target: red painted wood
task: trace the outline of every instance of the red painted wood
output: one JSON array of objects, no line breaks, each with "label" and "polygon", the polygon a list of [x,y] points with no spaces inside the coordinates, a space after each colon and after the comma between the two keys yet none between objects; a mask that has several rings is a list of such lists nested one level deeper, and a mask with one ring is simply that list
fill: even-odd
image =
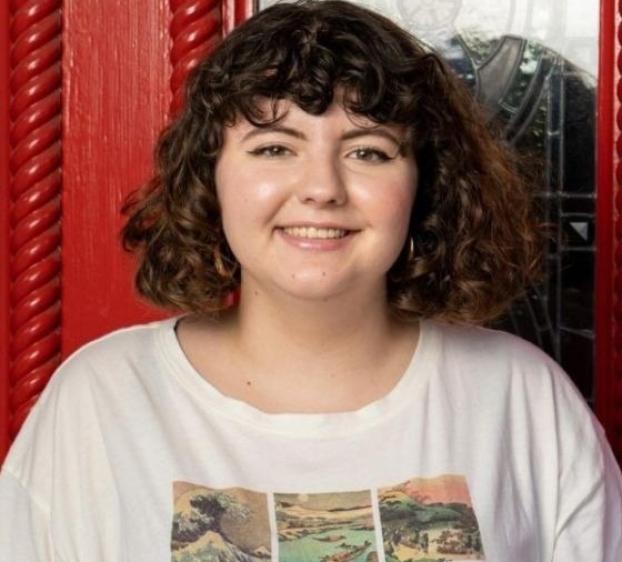
[{"label": "red painted wood", "polygon": [[11,437],[16,434],[29,411],[60,361],[61,187],[61,0],[17,1],[10,4],[8,36],[9,40],[8,114],[7,119],[9,156],[8,161],[8,279],[10,284],[8,303],[9,328],[8,347],[8,416],[5,423]]},{"label": "red painted wood", "polygon": [[238,25],[254,14],[255,4],[254,0],[229,0],[223,2],[223,25],[224,33],[227,34]]},{"label": "red painted wood", "polygon": [[[621,305],[622,287],[614,283],[614,278],[622,273],[622,259],[615,260],[615,254],[621,257],[622,231],[615,235],[614,226],[616,207],[622,208],[621,200],[616,206],[616,194],[622,194],[619,188],[622,177],[622,169],[619,159],[622,154],[620,127],[622,116],[619,109],[622,96],[621,83],[616,84],[616,60],[620,52],[619,21],[614,0],[601,0],[600,27],[600,50],[597,128],[597,237],[595,301],[596,351],[596,376],[595,380],[596,412],[604,426],[617,456],[622,460],[622,424],[618,414],[622,409],[622,370],[620,361],[622,329],[622,318],[614,312]],[[615,160],[618,166],[614,171]]]},{"label": "red painted wood", "polygon": [[223,31],[223,25],[222,0],[170,0],[170,7],[172,14],[172,21],[170,27],[172,45],[170,57],[173,68],[170,85],[173,96],[169,112],[174,116],[184,105],[184,92],[183,88],[189,73],[207,53],[221,42]]},{"label": "red painted wood", "polygon": [[159,131],[165,122],[170,98],[168,85],[171,69],[168,61],[170,46],[168,31],[170,16],[167,0],[145,0],[111,4],[97,0],[66,0],[64,6],[65,31],[64,44],[64,164],[65,168],[63,209],[64,261],[62,350],[64,358],[82,344],[118,327],[159,317],[163,314],[138,301],[133,292],[133,263],[120,249],[118,235],[123,223],[119,210],[126,195],[146,181],[152,171],[152,150]]},{"label": "red painted wood", "polygon": [[169,109],[179,107],[182,81],[201,55],[221,37],[223,19],[232,13],[234,22],[242,21],[250,12],[253,2],[248,0],[169,0],[131,2],[112,8],[97,0],[66,0],[64,61],[66,97],[64,119],[65,124],[64,247],[62,352],[65,357],[83,343],[120,326],[161,317],[165,314],[139,301],[132,290],[133,261],[120,250],[117,235],[124,221],[117,211],[127,194],[146,181],[151,172],[153,145],[162,126],[166,123]]},{"label": "red painted wood", "polygon": [[6,454],[10,442],[9,425],[9,339],[10,335],[9,324],[9,209],[8,203],[9,175],[9,116],[8,112],[9,100],[9,9],[8,2],[0,2],[0,195],[0,349],[0,466]]},{"label": "red painted wood", "polygon": [[[606,427],[611,437],[614,449],[619,460],[622,465],[622,290],[619,286],[615,289],[613,314],[614,334],[612,360],[614,367],[611,384],[612,420]],[[612,198],[614,204],[611,212],[612,222],[617,219],[618,227],[622,214],[622,169],[618,168],[616,173]],[[615,249],[615,260],[613,264],[613,273],[619,277],[622,272],[622,232],[621,228],[616,228],[615,242],[612,235],[610,239]],[[618,139],[622,139],[622,113],[620,109],[622,105],[622,82],[618,63],[618,72],[614,75],[617,80],[617,94],[616,105],[618,116],[616,134]],[[615,52],[619,58],[622,51],[622,1],[618,5],[618,13],[614,15],[617,32],[615,44]],[[617,160],[619,164],[622,150],[617,150]],[[617,141],[616,146],[621,145]]]},{"label": "red painted wood", "polygon": [[613,303],[612,267],[613,261],[612,251],[613,187],[614,176],[613,163],[614,116],[615,22],[615,10],[613,0],[601,0],[600,21],[600,44],[599,73],[597,129],[597,215],[595,307],[596,360],[595,397],[596,412],[602,423],[607,427],[611,425],[612,407],[610,389],[613,377],[612,345],[613,329],[611,314]]},{"label": "red painted wood", "polygon": [[254,0],[170,0],[170,7],[172,14],[172,20],[170,30],[172,44],[171,53],[171,63],[173,67],[170,85],[173,96],[170,110],[173,115],[183,106],[183,85],[189,73],[204,55],[215,47],[223,37],[246,19],[253,14]]}]

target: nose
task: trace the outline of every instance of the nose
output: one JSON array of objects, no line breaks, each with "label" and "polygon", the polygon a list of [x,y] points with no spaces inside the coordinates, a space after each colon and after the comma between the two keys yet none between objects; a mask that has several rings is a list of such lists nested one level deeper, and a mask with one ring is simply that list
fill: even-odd
[{"label": "nose", "polygon": [[347,193],[345,180],[343,172],[336,157],[327,155],[323,156],[317,155],[308,162],[305,168],[305,173],[302,175],[297,195],[301,202],[308,204],[313,204],[318,206],[331,205],[341,205],[345,203],[347,199]]}]

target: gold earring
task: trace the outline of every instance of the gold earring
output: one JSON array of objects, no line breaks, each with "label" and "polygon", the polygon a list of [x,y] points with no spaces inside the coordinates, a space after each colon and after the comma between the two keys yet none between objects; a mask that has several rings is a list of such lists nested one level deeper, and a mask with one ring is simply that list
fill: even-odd
[{"label": "gold earring", "polygon": [[410,261],[414,259],[415,255],[415,253],[414,240],[412,235],[410,235],[409,238],[409,251],[407,260]]},{"label": "gold earring", "polygon": [[236,272],[238,264],[235,262],[231,271],[228,271],[223,261],[221,252],[219,247],[217,246],[213,251],[215,269],[220,276],[224,278],[232,278]]}]

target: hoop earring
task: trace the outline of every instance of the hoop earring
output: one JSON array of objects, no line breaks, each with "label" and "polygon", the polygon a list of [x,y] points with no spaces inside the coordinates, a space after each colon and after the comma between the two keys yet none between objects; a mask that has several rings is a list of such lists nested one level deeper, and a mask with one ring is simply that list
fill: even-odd
[{"label": "hoop earring", "polygon": [[227,270],[224,263],[221,252],[218,246],[213,250],[214,264],[217,273],[222,277],[227,279],[231,279],[235,274],[238,268],[238,263],[234,260],[233,268],[231,270]]},{"label": "hoop earring", "polygon": [[411,261],[414,259],[415,255],[415,250],[414,239],[412,235],[410,235],[409,238],[409,250],[407,258],[407,261]]}]

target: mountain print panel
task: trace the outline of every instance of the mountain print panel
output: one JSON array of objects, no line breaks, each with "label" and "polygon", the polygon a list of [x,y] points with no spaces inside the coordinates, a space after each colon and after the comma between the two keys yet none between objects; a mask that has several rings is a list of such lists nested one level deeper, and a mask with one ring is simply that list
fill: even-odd
[{"label": "mountain print panel", "polygon": [[478,523],[474,512],[465,478],[457,475],[444,475],[433,478],[414,478],[395,486],[378,489],[378,500],[382,529],[384,550],[386,562],[423,562],[476,561],[485,560]]}]

